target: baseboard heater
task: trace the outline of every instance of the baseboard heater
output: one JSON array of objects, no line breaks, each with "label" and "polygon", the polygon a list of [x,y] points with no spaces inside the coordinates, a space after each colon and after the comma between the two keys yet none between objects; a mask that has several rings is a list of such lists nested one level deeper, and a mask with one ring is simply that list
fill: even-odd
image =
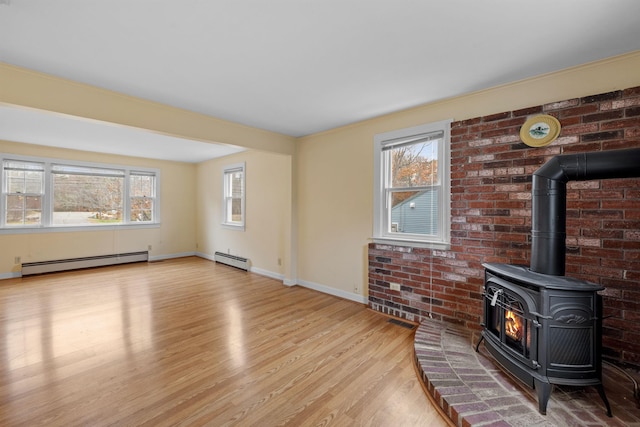
[{"label": "baseboard heater", "polygon": [[220,252],[215,252],[214,256],[214,260],[217,262],[228,265],[247,271],[249,271],[250,263],[249,259],[243,257],[227,254]]},{"label": "baseboard heater", "polygon": [[148,251],[137,252],[97,256],[68,259],[57,260],[27,263],[22,264],[22,276],[79,269],[96,267],[148,261]]}]

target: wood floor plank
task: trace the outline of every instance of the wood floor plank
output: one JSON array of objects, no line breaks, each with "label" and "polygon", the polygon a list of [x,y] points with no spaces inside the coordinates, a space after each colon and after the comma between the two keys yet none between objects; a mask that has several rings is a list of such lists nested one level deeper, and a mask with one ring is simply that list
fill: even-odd
[{"label": "wood floor plank", "polygon": [[286,287],[277,281],[194,257],[59,273],[0,281],[0,426],[222,426],[443,426],[447,425],[427,399],[413,370],[413,331],[388,322],[387,318],[360,304],[299,287]]}]

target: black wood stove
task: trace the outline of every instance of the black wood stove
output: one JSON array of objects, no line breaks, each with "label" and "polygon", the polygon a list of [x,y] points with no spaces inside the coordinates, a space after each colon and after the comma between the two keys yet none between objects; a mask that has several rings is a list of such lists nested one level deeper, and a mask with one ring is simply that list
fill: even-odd
[{"label": "black wood stove", "polygon": [[484,264],[485,270],[484,310],[485,314],[485,327],[483,334],[487,349],[500,364],[523,382],[537,391],[540,413],[545,414],[553,383],[576,386],[595,386],[606,405],[609,416],[611,412],[601,381],[601,297],[596,293],[604,288],[598,285],[565,277],[548,276],[532,272],[525,266],[501,264]]},{"label": "black wood stove", "polygon": [[483,331],[480,343],[484,340],[487,349],[500,365],[529,386],[536,389],[540,413],[545,414],[553,384],[596,387],[606,407],[607,415],[613,416],[602,384],[601,351],[602,301],[598,292],[604,289],[601,285],[565,277],[566,199],[566,182],[573,180],[584,180],[635,177],[640,176],[640,149],[631,149],[556,156],[534,173],[532,191],[532,233],[531,266],[488,263],[483,265],[485,270]]}]

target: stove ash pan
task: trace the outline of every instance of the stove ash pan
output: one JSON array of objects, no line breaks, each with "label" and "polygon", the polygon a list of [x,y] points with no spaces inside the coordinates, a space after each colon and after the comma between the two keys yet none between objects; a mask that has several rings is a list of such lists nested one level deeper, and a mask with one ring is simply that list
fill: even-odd
[{"label": "stove ash pan", "polygon": [[487,349],[501,366],[530,387],[536,389],[540,413],[545,414],[553,384],[596,387],[607,409],[607,415],[611,416],[611,410],[602,385],[601,356],[601,324],[602,302],[597,292],[605,288],[599,285],[566,277],[551,276],[533,272],[526,266],[487,263],[483,265],[485,269],[484,306],[484,327],[479,345],[484,340]]}]

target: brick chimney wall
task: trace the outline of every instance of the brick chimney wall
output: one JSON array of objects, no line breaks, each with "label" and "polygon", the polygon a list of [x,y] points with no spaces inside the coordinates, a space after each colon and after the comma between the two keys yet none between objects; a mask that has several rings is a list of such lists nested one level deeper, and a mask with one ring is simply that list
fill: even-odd
[{"label": "brick chimney wall", "polygon": [[[462,325],[472,330],[479,330],[482,319],[481,303],[484,275],[481,263],[490,262],[530,265],[531,183],[533,172],[555,155],[640,147],[640,87],[623,90],[557,102],[452,123],[451,133],[452,241],[450,250],[432,250],[373,243],[369,245],[369,306],[375,310],[416,322],[429,317]],[[607,288],[602,292],[604,304],[603,349],[605,357],[640,367],[640,179],[610,179],[606,180],[569,182],[567,186],[567,242],[566,275],[603,285]],[[562,127],[559,138],[546,147],[532,148],[520,141],[519,129],[529,117],[537,114],[548,114],[558,118]],[[400,290],[391,290],[392,283],[400,286]]]}]

